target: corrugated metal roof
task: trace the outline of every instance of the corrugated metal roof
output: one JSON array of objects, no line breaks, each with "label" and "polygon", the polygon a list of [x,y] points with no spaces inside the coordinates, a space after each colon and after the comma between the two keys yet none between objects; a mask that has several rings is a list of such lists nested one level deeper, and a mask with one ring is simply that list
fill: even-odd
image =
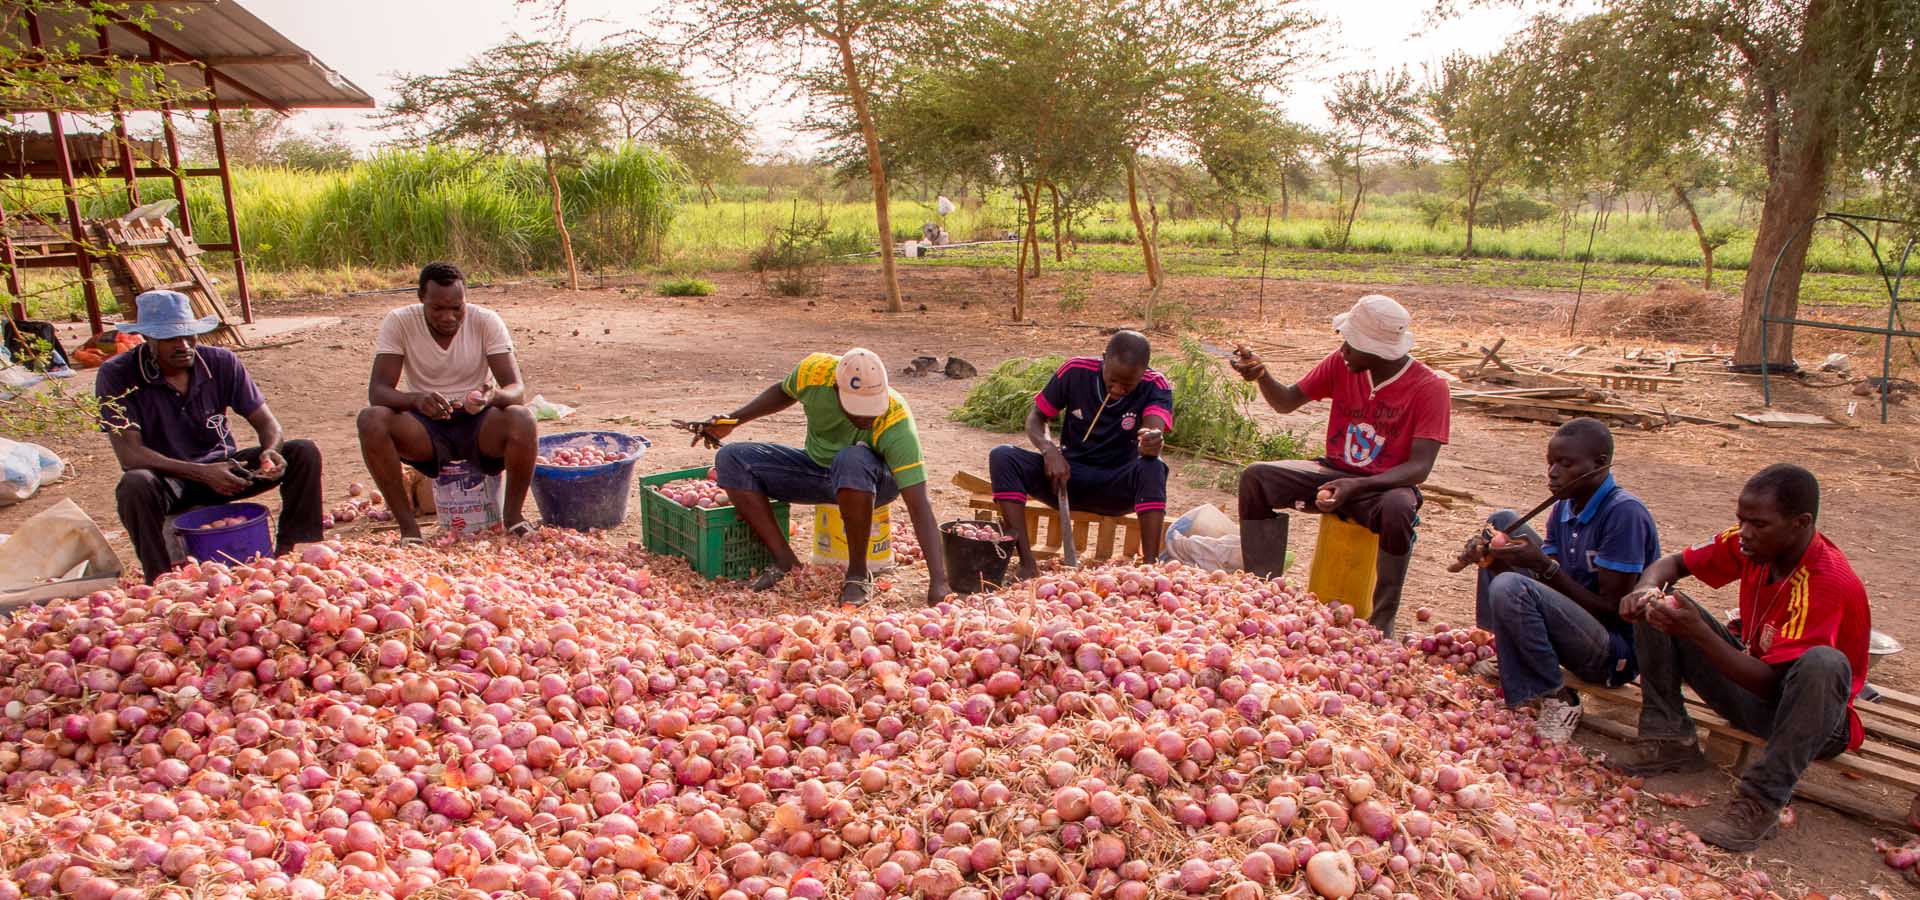
[{"label": "corrugated metal roof", "polygon": [[[145,0],[157,19],[151,34],[123,24],[108,28],[110,51],[116,55],[150,59],[150,37],[164,43],[159,56],[169,62],[166,70],[184,85],[199,88],[205,79],[198,65],[170,63],[175,57],[164,46],[206,63],[218,73],[217,93],[221,105],[266,108],[370,108],[376,104],[371,96],[233,0]],[[42,12],[43,36],[58,28],[71,29],[85,25],[78,13]],[[23,47],[29,42],[23,23],[0,38]]]}]

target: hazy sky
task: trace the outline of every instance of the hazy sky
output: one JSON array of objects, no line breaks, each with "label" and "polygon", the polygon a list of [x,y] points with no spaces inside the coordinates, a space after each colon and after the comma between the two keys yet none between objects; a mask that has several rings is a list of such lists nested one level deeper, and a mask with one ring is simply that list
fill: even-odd
[{"label": "hazy sky", "polygon": [[[394,74],[444,72],[513,34],[536,35],[544,25],[539,8],[501,0],[243,0],[247,8],[383,102],[389,98]],[[1290,114],[1301,121],[1322,125],[1326,119],[1323,103],[1332,76],[1347,70],[1405,65],[1418,70],[1454,51],[1483,52],[1497,48],[1525,19],[1514,9],[1478,9],[1432,28],[1427,21],[1433,0],[1305,0],[1333,24],[1324,35],[1332,61],[1303,76],[1285,103]],[[760,98],[751,115],[760,151],[808,153],[814,146],[812,137],[793,128],[805,115],[805,99],[789,102],[765,100],[780,92],[777,84],[733,86],[735,96]],[[647,26],[659,4],[653,0],[571,0],[567,10],[582,37]],[[294,124],[304,126],[323,121],[341,121],[354,143],[366,148],[386,139],[366,111],[315,111],[298,115]]]}]

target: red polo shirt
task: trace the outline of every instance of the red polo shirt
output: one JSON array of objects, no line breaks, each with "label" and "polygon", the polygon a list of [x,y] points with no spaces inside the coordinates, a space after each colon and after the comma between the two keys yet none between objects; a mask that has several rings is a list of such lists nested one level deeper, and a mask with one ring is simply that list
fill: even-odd
[{"label": "red polo shirt", "polygon": [[1771,666],[1792,662],[1813,647],[1830,646],[1841,651],[1850,663],[1853,678],[1848,705],[1850,734],[1849,749],[1858,749],[1864,738],[1864,728],[1852,702],[1867,680],[1870,614],[1865,587],[1842,552],[1822,534],[1816,533],[1797,567],[1786,579],[1774,583],[1769,576],[1770,566],[1752,561],[1740,551],[1737,526],[1683,552],[1683,562],[1694,577],[1716,589],[1738,578],[1741,637],[1749,651]]},{"label": "red polo shirt", "polygon": [[1420,361],[1412,359],[1400,373],[1375,386],[1370,373],[1350,371],[1337,350],[1328,356],[1296,384],[1310,400],[1330,400],[1332,405],[1326,436],[1326,461],[1334,467],[1361,476],[1378,474],[1408,461],[1415,438],[1448,443],[1450,427],[1450,392],[1446,382]]}]

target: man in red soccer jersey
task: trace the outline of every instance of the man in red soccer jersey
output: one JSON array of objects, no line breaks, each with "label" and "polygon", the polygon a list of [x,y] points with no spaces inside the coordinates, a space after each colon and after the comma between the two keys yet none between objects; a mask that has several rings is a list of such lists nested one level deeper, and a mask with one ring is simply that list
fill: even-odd
[{"label": "man in red soccer jersey", "polygon": [[[1865,732],[1852,702],[1867,678],[1870,614],[1864,586],[1841,551],[1816,529],[1819,489],[1814,475],[1799,466],[1777,463],[1749,479],[1736,505],[1738,526],[1681,553],[1664,557],[1644,572],[1635,590],[1621,599],[1621,617],[1638,623],[1635,634],[1644,700],[1639,724],[1640,748],[1621,768],[1639,776],[1702,770],[1706,765],[1681,693],[1683,682],[1736,727],[1768,740],[1758,761],[1745,770],[1728,810],[1700,830],[1701,839],[1733,852],[1750,852],[1776,829],[1780,812],[1809,763],[1860,747]],[[1713,587],[1739,581],[1739,619],[1727,627],[1692,600],[1670,593],[1672,583],[1689,575]]]},{"label": "man in red soccer jersey", "polygon": [[1324,457],[1316,461],[1257,462],[1242,472],[1238,494],[1244,563],[1249,571],[1271,577],[1284,565],[1281,538],[1285,525],[1275,510],[1310,507],[1363,525],[1380,536],[1371,624],[1390,637],[1410,559],[1416,513],[1423,500],[1417,487],[1429,477],[1440,448],[1449,440],[1451,392],[1439,375],[1409,355],[1414,342],[1408,311],[1388,296],[1362,296],[1351,310],[1332,319],[1343,345],[1294,385],[1276,380],[1253,353],[1239,348],[1231,365],[1247,380],[1257,382],[1264,399],[1278,412],[1289,413],[1314,400],[1332,400]]}]

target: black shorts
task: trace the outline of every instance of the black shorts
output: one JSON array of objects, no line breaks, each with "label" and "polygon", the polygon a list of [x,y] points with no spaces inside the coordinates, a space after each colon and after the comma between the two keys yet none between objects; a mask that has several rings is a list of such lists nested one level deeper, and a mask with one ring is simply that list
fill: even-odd
[{"label": "black shorts", "polygon": [[460,410],[454,411],[449,419],[433,419],[411,410],[407,413],[426,428],[433,451],[432,459],[423,461],[403,460],[427,478],[436,478],[447,463],[458,461],[470,462],[484,474],[489,476],[501,474],[507,462],[504,457],[489,457],[480,452],[478,442],[481,425],[490,408],[477,415]]}]

